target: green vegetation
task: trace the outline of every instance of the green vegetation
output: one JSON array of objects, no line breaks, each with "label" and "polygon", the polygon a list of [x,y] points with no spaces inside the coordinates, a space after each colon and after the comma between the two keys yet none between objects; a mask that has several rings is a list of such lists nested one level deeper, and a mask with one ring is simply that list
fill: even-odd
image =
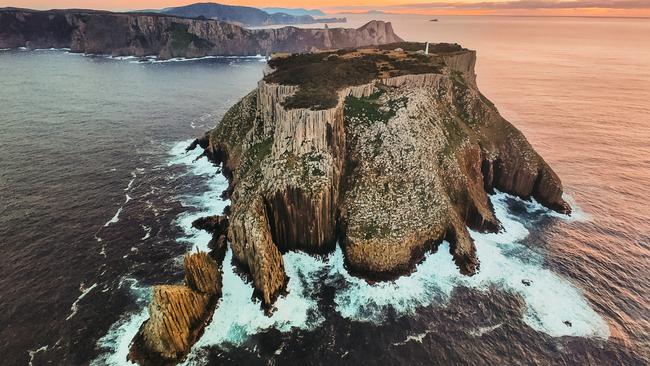
[{"label": "green vegetation", "polygon": [[263,160],[266,156],[270,155],[273,144],[273,139],[274,138],[270,137],[250,147],[248,151],[248,155],[250,159],[255,162],[259,162]]},{"label": "green vegetation", "polygon": [[296,54],[285,57],[277,57],[270,60],[268,65],[276,70],[265,77],[265,81],[279,84],[299,86],[298,92],[284,101],[284,108],[308,108],[314,110],[320,110],[334,107],[337,103],[337,91],[347,86],[361,85],[382,77],[392,77],[411,74],[434,73],[440,73],[443,63],[441,57],[423,55],[412,52],[398,52],[391,50],[377,50],[365,49],[361,51],[354,49],[346,49],[336,51],[316,53]]},{"label": "green vegetation", "polygon": [[[319,168],[319,163],[323,160],[323,156],[321,152],[312,151],[302,156],[301,159],[302,166],[301,167],[301,173],[302,171],[301,179],[303,183],[309,183],[312,177],[322,177],[327,174]],[[313,188],[311,184],[306,184],[306,186]]]},{"label": "green vegetation", "polygon": [[464,121],[468,123],[473,123],[473,119],[471,115],[468,111],[471,105],[465,101],[469,91],[468,87],[465,82],[463,75],[459,72],[454,70],[451,74],[451,78],[454,86],[454,103],[457,112],[460,118]]},{"label": "green vegetation", "polygon": [[[400,48],[406,51],[414,52],[419,51],[424,51],[426,47],[426,43],[422,42],[400,42],[396,43],[385,44],[378,46],[372,46],[382,50],[392,50],[398,48]],[[454,43],[429,43],[429,53],[442,54],[446,53],[450,53],[467,50],[458,44]]]},{"label": "green vegetation", "polygon": [[385,123],[395,116],[398,109],[406,107],[408,100],[407,96],[396,99],[390,99],[386,104],[388,108],[381,108],[382,104],[380,100],[381,96],[385,94],[385,90],[377,89],[379,90],[367,97],[362,98],[358,98],[350,96],[346,98],[344,109],[344,114],[349,121],[353,123],[376,123],[378,122]]},{"label": "green vegetation", "polygon": [[188,31],[189,25],[187,24],[172,22],[166,31],[170,32],[171,46],[174,54],[181,54],[185,52],[192,43],[200,49],[212,46],[210,42],[193,34]]},{"label": "green vegetation", "polygon": [[211,131],[211,139],[227,145],[230,154],[237,157],[241,156],[243,143],[246,135],[254,126],[256,115],[256,104],[257,96],[256,92],[251,92],[228,110],[216,128]]},{"label": "green vegetation", "polygon": [[384,238],[390,235],[390,228],[386,225],[379,225],[374,222],[365,222],[360,228],[360,232],[363,239],[368,240],[376,238]]},{"label": "green vegetation", "polygon": [[283,58],[276,58],[269,61],[269,65],[277,70],[264,79],[268,81],[288,85],[296,85],[300,87],[297,93],[285,101],[285,108],[310,108],[314,110],[333,108],[338,102],[336,92],[345,86],[365,84],[378,77],[378,70],[372,59],[361,57],[344,60],[337,56],[329,57],[333,53],[315,53],[313,54],[298,54]]}]

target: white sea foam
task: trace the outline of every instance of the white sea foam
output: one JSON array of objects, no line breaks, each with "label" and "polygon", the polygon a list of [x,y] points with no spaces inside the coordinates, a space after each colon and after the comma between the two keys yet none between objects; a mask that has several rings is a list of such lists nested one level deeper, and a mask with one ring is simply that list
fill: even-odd
[{"label": "white sea foam", "polygon": [[145,225],[141,225],[144,231],[145,231],[145,235],[140,239],[143,241],[149,238],[150,238],[150,233],[151,235],[152,228]]},{"label": "white sea foam", "polygon": [[[472,277],[460,275],[449,253],[448,243],[443,242],[436,253],[428,255],[412,274],[390,282],[371,285],[348,274],[343,266],[342,254],[338,249],[331,261],[331,273],[343,277],[347,283],[346,288],[338,291],[335,300],[338,310],[344,317],[364,321],[381,321],[389,306],[400,314],[412,314],[418,306],[434,304],[445,306],[454,287],[461,285],[487,292],[494,284],[508,291],[519,294],[525,300],[524,322],[534,329],[556,337],[568,335],[608,339],[609,330],[606,322],[591,308],[581,292],[568,281],[544,267],[543,255],[517,242],[528,236],[528,231],[523,224],[507,212],[505,201],[508,197],[501,192],[490,197],[497,217],[505,229],[496,234],[471,233],[477,248],[477,255],[481,262],[480,271]],[[528,287],[521,281],[526,279],[533,279]],[[569,321],[571,326],[566,325],[564,321]]]},{"label": "white sea foam", "polygon": [[[526,200],[513,196],[507,196],[512,200],[517,201],[524,205],[525,208],[528,213],[540,216],[547,216],[559,218],[567,222],[585,222],[590,220],[591,216],[580,208],[577,204],[574,198],[570,195],[565,193],[562,198],[568,203],[569,203],[572,209],[572,213],[569,215],[562,214],[552,210],[550,210],[533,198]],[[501,197],[498,191],[496,197]]]},{"label": "white sea foam", "polygon": [[[49,349],[49,345],[46,345],[39,348],[32,350],[28,350],[29,359],[28,364],[29,366],[33,366],[33,362],[35,357],[37,353],[46,351]],[[0,51],[2,51],[1,48]]]},{"label": "white sea foam", "polygon": [[127,60],[131,63],[163,63],[186,62],[192,62],[213,59],[240,59],[244,60],[251,59],[257,59],[261,61],[266,61],[266,57],[259,55],[254,56],[208,56],[193,58],[188,58],[180,57],[168,59],[160,59],[155,56],[148,56],[144,58],[136,57],[129,56],[120,58],[112,58],[114,59]]},{"label": "white sea foam", "polygon": [[129,191],[131,188],[136,178],[135,177],[135,173],[132,173],[134,176],[129,182],[127,186],[124,190],[125,191]]},{"label": "white sea foam", "polygon": [[273,328],[286,332],[294,328],[307,329],[312,329],[322,323],[324,319],[322,315],[317,312],[317,285],[326,268],[326,263],[305,253],[292,252],[284,255],[285,270],[290,279],[287,286],[288,295],[278,299],[275,304],[275,310],[270,317],[263,314],[260,301],[252,298],[253,290],[252,284],[245,281],[235,273],[235,268],[231,265],[232,253],[229,248],[224,259],[223,276],[223,293],[222,298],[213,316],[212,321],[206,328],[203,336],[195,345],[192,352],[188,358],[187,364],[194,364],[201,360],[203,348],[221,344],[239,345],[248,339],[251,335],[263,330]]},{"label": "white sea foam", "polygon": [[[607,324],[590,306],[580,291],[567,280],[545,267],[542,254],[518,242],[530,235],[522,219],[510,214],[507,209],[508,196],[498,192],[490,198],[503,228],[500,233],[490,234],[471,232],[481,264],[479,273],[471,277],[461,275],[449,252],[449,243],[443,242],[436,253],[428,254],[410,275],[401,277],[394,281],[371,284],[348,273],[344,266],[343,251],[339,248],[324,258],[313,257],[303,253],[291,252],[284,255],[285,269],[290,279],[288,285],[289,294],[278,299],[271,317],[263,315],[259,300],[252,298],[253,287],[236,274],[231,262],[232,252],[228,248],[223,269],[223,296],[202,338],[196,343],[185,364],[204,363],[205,348],[222,345],[240,345],[252,335],[272,327],[286,333],[294,328],[313,329],[325,320],[318,310],[317,297],[320,284],[325,283],[336,287],[335,308],[344,317],[352,320],[378,323],[383,321],[389,308],[400,315],[414,314],[420,306],[446,306],[455,287],[463,286],[486,292],[495,285],[507,291],[520,295],[525,301],[523,321],[534,329],[556,337],[567,335],[589,337],[608,338],[609,332]],[[181,197],[183,206],[195,208],[197,212],[180,214],[177,220],[185,235],[178,241],[189,243],[193,250],[206,250],[211,234],[192,228],[191,223],[197,218],[221,213],[226,204],[219,196],[228,184],[207,159],[194,161],[203,152],[199,149],[186,153],[185,149],[193,140],[187,140],[172,146],[170,165],[184,165],[192,175],[205,177],[208,189],[200,195]],[[114,350],[101,358],[102,364],[119,364],[125,362],[129,342],[148,315],[143,304],[142,311],[124,316],[98,344]],[[575,220],[575,216],[556,215],[534,201],[523,201],[528,213],[556,216],[568,221]],[[479,336],[498,328],[498,325],[479,328],[471,333]],[[422,341],[427,332],[409,336],[403,342]],[[528,287],[522,280],[530,280]]]},{"label": "white sea foam", "polygon": [[78,310],[78,303],[89,293],[95,288],[97,287],[97,283],[95,283],[89,287],[85,288],[83,283],[81,284],[80,285],[80,289],[81,293],[78,297],[73,303],[71,307],[71,311],[66,320],[70,320],[71,318],[75,316]]},{"label": "white sea foam", "polygon": [[149,316],[146,304],[148,301],[150,291],[149,287],[140,286],[136,280],[131,278],[123,278],[120,283],[120,287],[127,284],[132,295],[140,306],[140,309],[134,312],[123,314],[117,322],[112,325],[106,335],[98,340],[97,346],[106,351],[90,363],[94,366],[104,366],[109,365],[113,366],[122,365],[133,365],[127,358],[131,341],[138,331],[140,326]]},{"label": "white sea foam", "polygon": [[121,213],[123,208],[124,207],[120,206],[114,216],[108,221],[104,224],[104,227],[107,227],[111,225],[112,224],[119,222],[119,216]]},{"label": "white sea foam", "polygon": [[196,208],[197,212],[183,212],[176,220],[177,224],[182,228],[185,236],[177,240],[191,244],[193,251],[199,250],[208,251],[207,245],[211,238],[211,234],[203,230],[199,230],[192,227],[192,222],[197,219],[203,217],[221,214],[228,202],[221,200],[220,193],[228,187],[228,182],[223,176],[217,173],[217,168],[210,162],[206,159],[195,160],[202,154],[202,149],[196,149],[186,153],[185,148],[193,142],[189,140],[177,143],[170,151],[172,158],[169,165],[182,165],[186,166],[191,174],[198,176],[202,176],[207,178],[208,189],[203,193],[197,196],[181,197],[181,202],[184,206]]},{"label": "white sea foam", "polygon": [[33,51],[70,51],[70,49],[68,48],[35,48],[37,49],[33,49]]},{"label": "white sea foam", "polygon": [[502,323],[498,323],[498,324],[490,326],[481,327],[468,333],[475,337],[480,337],[495,330],[499,328],[504,324]]},{"label": "white sea foam", "polygon": [[408,335],[403,341],[394,343],[392,344],[396,346],[407,344],[407,343],[412,341],[420,343],[422,343],[423,339],[432,331],[428,330],[423,332],[412,335]]},{"label": "white sea foam", "polygon": [[[338,246],[333,253],[323,259],[318,259],[302,253],[288,253],[284,255],[285,268],[289,277],[289,295],[278,299],[275,313],[270,318],[263,315],[258,301],[251,299],[253,288],[234,273],[230,265],[230,250],[224,262],[223,296],[212,322],[188,359],[189,365],[201,359],[202,349],[219,344],[240,344],[252,335],[264,329],[275,328],[281,331],[288,331],[292,328],[310,329],[324,321],[317,308],[317,285],[324,281],[338,288],[335,298],[336,309],[342,316],[358,321],[381,322],[389,308],[402,315],[414,314],[420,306],[434,305],[443,306],[447,305],[454,287],[465,286],[486,292],[494,285],[522,296],[526,303],[523,319],[532,328],[554,336],[568,335],[607,338],[609,333],[606,322],[592,310],[583,295],[570,282],[546,268],[541,254],[519,243],[528,236],[529,232],[524,223],[508,213],[506,201],[510,197],[500,192],[491,197],[497,217],[505,228],[499,233],[493,234],[472,233],[481,263],[481,271],[473,277],[461,276],[449,252],[449,244],[444,241],[436,253],[427,255],[413,273],[391,282],[382,282],[371,285],[365,281],[349,274],[345,268],[342,250]],[[179,162],[190,166],[194,174],[208,174],[215,169],[204,160],[192,165],[191,161],[200,153],[184,155],[179,153],[192,141],[187,141],[174,147]],[[558,215],[535,202],[524,201],[527,211],[556,216],[568,221],[574,220],[575,216]],[[227,181],[216,183],[211,177],[210,186],[218,191],[225,188]],[[405,342],[422,340],[426,332],[408,337]],[[481,328],[476,331],[482,334],[497,329],[498,325],[491,328]],[[522,279],[535,279],[528,287],[522,283]],[[209,199],[209,193],[198,200]],[[566,320],[571,322],[571,328],[564,324]],[[191,220],[186,218],[183,227]]]}]

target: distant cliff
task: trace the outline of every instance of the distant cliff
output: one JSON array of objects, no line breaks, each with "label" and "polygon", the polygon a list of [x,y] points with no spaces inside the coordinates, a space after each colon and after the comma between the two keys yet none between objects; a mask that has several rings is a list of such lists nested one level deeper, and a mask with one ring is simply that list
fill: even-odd
[{"label": "distant cliff", "polygon": [[227,5],[215,3],[196,3],[188,5],[164,9],[161,13],[177,16],[191,18],[203,17],[209,19],[219,20],[243,26],[253,26],[276,25],[325,23],[346,22],[346,18],[327,18],[317,19],[308,14],[291,14],[281,11],[268,12],[254,7]]},{"label": "distant cliff", "polygon": [[131,55],[142,56],[154,55],[164,59],[179,57],[200,57],[212,55],[244,55],[269,54],[273,52],[305,52],[317,49],[343,48],[390,43],[402,40],[394,33],[390,23],[375,20],[357,29],[303,29],[292,27],[273,29],[249,30],[236,25],[214,20],[190,19],[151,13],[117,13],[81,10],[36,11],[20,9],[1,9],[0,14],[0,48],[70,48],[72,52],[121,56]]}]

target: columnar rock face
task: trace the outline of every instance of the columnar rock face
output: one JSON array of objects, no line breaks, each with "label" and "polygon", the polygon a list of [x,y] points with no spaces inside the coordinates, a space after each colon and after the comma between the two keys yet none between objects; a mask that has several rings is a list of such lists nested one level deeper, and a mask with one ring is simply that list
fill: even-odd
[{"label": "columnar rock face", "polygon": [[204,327],[210,319],[218,300],[221,296],[221,289],[222,285],[220,267],[207,253],[200,252],[186,255],[184,259],[185,275],[185,285],[160,285],[153,288],[152,300],[149,306],[149,318],[141,327],[132,343],[129,355],[129,359],[142,365],[161,365],[174,364],[183,359],[193,345],[203,332]]},{"label": "columnar rock face", "polygon": [[220,296],[221,294],[221,286],[222,282],[220,270],[215,261],[205,252],[200,252],[191,255],[187,255],[184,257],[185,279],[186,286],[198,293]]},{"label": "columnar rock face", "polygon": [[373,21],[358,29],[304,29],[291,27],[251,30],[232,24],[214,20],[181,18],[153,13],[115,13],[85,10],[58,10],[42,12],[30,9],[0,9],[0,48],[26,47],[31,48],[70,48],[72,52],[95,54],[147,56],[152,55],[164,59],[176,57],[199,57],[215,55],[265,55],[274,52],[303,52],[315,49],[350,47],[381,44],[402,41],[394,34],[391,24],[380,21]]},{"label": "columnar rock face", "polygon": [[[255,288],[267,309],[283,290],[287,279],[280,253],[289,250],[301,250],[314,253],[331,250],[337,242],[343,247],[347,266],[354,273],[375,279],[389,279],[409,272],[428,250],[435,249],[442,240],[449,240],[451,253],[462,274],[472,274],[478,269],[479,259],[467,228],[483,231],[496,231],[500,227],[487,196],[495,188],[524,198],[533,197],[546,206],[567,214],[571,209],[562,199],[562,185],[557,176],[534,150],[519,131],[501,117],[495,107],[477,89],[474,72],[475,53],[455,45],[434,45],[431,56],[413,51],[422,45],[403,43],[376,49],[343,50],[277,58],[270,61],[271,69],[255,90],[240,101],[207,136],[207,155],[223,166],[222,170],[231,183],[228,192],[231,198],[229,237],[235,259],[252,275]],[[346,80],[332,79],[334,75],[347,75]]]},{"label": "columnar rock face", "polygon": [[[188,351],[191,345],[194,331],[198,323],[203,322],[210,296],[206,294],[195,292],[186,286],[178,285],[162,285],[154,287],[152,300],[149,309],[150,317],[142,329],[142,341],[149,352],[154,353],[162,359],[173,360],[178,359]],[[149,357],[149,361],[156,357]]]}]

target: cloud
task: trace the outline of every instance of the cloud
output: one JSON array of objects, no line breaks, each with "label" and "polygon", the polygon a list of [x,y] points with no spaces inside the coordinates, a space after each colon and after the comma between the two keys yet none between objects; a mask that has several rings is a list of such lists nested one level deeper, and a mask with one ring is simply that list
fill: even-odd
[{"label": "cloud", "polygon": [[[405,10],[444,9],[494,9],[498,10],[509,9],[584,9],[592,8],[609,9],[650,9],[650,0],[516,0],[512,1],[496,1],[474,2],[437,2],[405,4],[384,6],[383,9],[390,10]],[[341,10],[366,10],[372,8],[364,6],[350,6],[346,7],[337,7]]]}]

